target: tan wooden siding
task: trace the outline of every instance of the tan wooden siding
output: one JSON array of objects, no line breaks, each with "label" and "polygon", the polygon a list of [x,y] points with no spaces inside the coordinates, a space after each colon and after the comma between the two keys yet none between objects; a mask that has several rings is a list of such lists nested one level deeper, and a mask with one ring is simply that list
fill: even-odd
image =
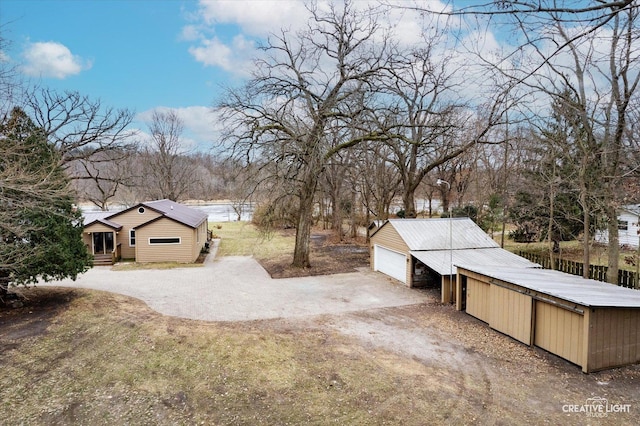
[{"label": "tan wooden siding", "polygon": [[584,318],[581,314],[541,301],[536,301],[535,306],[535,336],[534,341],[535,345],[557,355],[574,363],[582,366],[583,362],[583,336]]},{"label": "tan wooden siding", "polygon": [[208,221],[206,219],[197,229],[195,232],[196,237],[195,242],[193,245],[193,250],[192,257],[195,261],[198,257],[207,240]]},{"label": "tan wooden siding", "polygon": [[593,371],[640,362],[640,309],[600,308],[590,311],[589,349],[589,361],[587,367],[587,371]]},{"label": "tan wooden siding", "polygon": [[532,299],[530,296],[505,288],[492,284],[490,290],[490,298],[489,325],[493,328],[512,337],[517,340],[528,345],[531,345]]},{"label": "tan wooden siding", "polygon": [[[142,224],[161,216],[161,214],[149,208],[145,208],[145,212],[141,214],[138,211],[138,207],[133,209],[119,214],[109,219],[123,226],[116,237],[116,244],[121,244],[122,256],[123,259],[135,259],[135,247],[131,247],[129,243],[129,234],[131,229]],[[139,237],[136,234],[136,245]]]},{"label": "tan wooden siding", "polygon": [[[194,259],[194,246],[196,243],[196,230],[184,225],[169,219],[162,219],[138,229],[136,233],[136,250],[135,257],[137,262],[145,263],[173,261],[181,263],[190,263],[196,260],[197,256]],[[154,245],[149,245],[149,238],[159,238],[164,238],[178,237],[181,239],[180,244]]]},{"label": "tan wooden siding", "polygon": [[487,323],[490,321],[489,312],[490,302],[489,304],[490,290],[490,286],[489,284],[474,278],[468,277],[467,281],[466,302],[466,312],[471,315]]},{"label": "tan wooden siding", "polygon": [[92,253],[92,245],[93,243],[92,239],[92,235],[86,232],[83,232],[83,234],[82,239],[85,246],[89,252],[90,253]]},{"label": "tan wooden siding", "polygon": [[[370,266],[373,271],[375,267],[374,260],[375,252],[374,247],[376,245],[404,254],[410,260],[409,249],[404,241],[390,223],[385,223],[370,239]],[[412,274],[412,265],[407,262],[406,269],[406,281],[407,285],[411,285],[412,279],[411,272]]]}]

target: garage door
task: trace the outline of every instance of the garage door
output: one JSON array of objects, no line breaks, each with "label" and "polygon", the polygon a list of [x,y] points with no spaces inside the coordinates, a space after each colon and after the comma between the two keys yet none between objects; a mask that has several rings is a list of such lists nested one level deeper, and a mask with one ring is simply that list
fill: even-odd
[{"label": "garage door", "polygon": [[406,255],[375,245],[374,248],[374,270],[379,271],[396,279],[406,284]]}]

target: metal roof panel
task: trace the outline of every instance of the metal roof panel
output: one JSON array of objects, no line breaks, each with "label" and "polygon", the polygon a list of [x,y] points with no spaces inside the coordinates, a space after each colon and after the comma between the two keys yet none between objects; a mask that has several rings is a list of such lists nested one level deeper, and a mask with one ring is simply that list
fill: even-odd
[{"label": "metal roof panel", "polygon": [[[519,268],[538,268],[541,266],[526,259],[499,247],[492,248],[469,249],[451,250],[411,251],[411,255],[441,275],[451,275],[451,265],[453,264],[453,274],[457,273],[457,264],[478,265],[486,266],[491,265],[497,266],[508,265]],[[454,260],[451,264],[451,258]]]},{"label": "metal roof panel", "polygon": [[411,250],[423,251],[428,250],[487,248],[500,247],[496,242],[469,218],[439,218],[437,219],[390,219],[387,226],[393,226]]},{"label": "metal roof panel", "polygon": [[598,307],[640,308],[640,291],[626,288],[553,270],[539,269],[528,269],[505,267],[458,264],[459,267],[493,278],[545,294],[569,301],[583,306]]}]

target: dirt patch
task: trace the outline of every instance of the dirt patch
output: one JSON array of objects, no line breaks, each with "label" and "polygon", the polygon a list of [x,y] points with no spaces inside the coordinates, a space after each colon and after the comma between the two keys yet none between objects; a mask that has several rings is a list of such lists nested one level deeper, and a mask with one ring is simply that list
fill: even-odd
[{"label": "dirt patch", "polygon": [[77,297],[77,291],[69,289],[43,289],[35,288],[24,291],[20,289],[17,290],[18,297],[14,300],[15,304],[0,305],[0,353],[19,347],[23,340],[36,337],[45,333],[60,311],[66,308],[71,301]]},{"label": "dirt patch", "polygon": [[[263,267],[274,278],[285,278],[311,276],[325,275],[354,272],[359,268],[369,266],[369,253],[367,243],[361,238],[354,239],[348,238],[339,239],[332,231],[323,231],[317,230],[311,235],[311,250],[310,257],[311,267],[302,269],[291,267],[292,257],[288,254],[269,259],[257,259]],[[282,233],[290,235],[296,230],[286,230]]]}]

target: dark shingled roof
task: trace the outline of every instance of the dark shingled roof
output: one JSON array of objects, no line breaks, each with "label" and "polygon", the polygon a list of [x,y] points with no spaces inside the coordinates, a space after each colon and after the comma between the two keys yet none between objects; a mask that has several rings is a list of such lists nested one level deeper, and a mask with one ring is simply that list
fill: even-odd
[{"label": "dark shingled roof", "polygon": [[196,228],[206,220],[208,216],[205,212],[185,206],[167,199],[142,203],[140,204],[160,212],[165,216],[179,222],[194,228]]},{"label": "dark shingled roof", "polygon": [[[122,229],[121,225],[117,223],[117,216],[124,212],[141,207],[146,207],[163,215],[157,219],[164,217],[168,218],[192,228],[196,228],[202,224],[208,217],[207,213],[200,210],[191,208],[167,199],[140,203],[130,208],[121,211],[91,212],[83,212],[83,218],[84,226],[88,226],[93,223],[99,222],[115,229]],[[139,227],[146,225],[142,224],[137,226]]]}]

